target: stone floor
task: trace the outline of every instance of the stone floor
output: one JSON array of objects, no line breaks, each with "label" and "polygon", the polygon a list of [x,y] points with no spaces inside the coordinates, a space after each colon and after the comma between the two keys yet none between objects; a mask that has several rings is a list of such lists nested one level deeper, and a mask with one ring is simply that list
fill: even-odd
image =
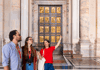
[{"label": "stone floor", "polygon": [[74,69],[87,69],[96,70],[94,69],[100,70],[100,62],[97,61],[97,59],[100,59],[100,58],[75,58],[73,59],[68,59],[70,63],[71,61],[72,64]]},{"label": "stone floor", "polygon": [[[53,67],[54,65],[55,70],[100,70],[100,58],[75,58],[73,59],[69,58],[69,59],[64,56],[56,55],[55,54],[53,61],[54,59]],[[0,70],[3,70],[2,64],[0,62]]]},{"label": "stone floor", "polygon": [[68,69],[69,66],[68,65],[62,55],[54,55],[53,58],[53,65],[55,69]]},{"label": "stone floor", "polygon": [[57,70],[100,70],[100,69],[54,69]]},{"label": "stone floor", "polygon": [[78,66],[82,66],[83,65],[88,66],[86,65],[91,66],[100,66],[100,63],[95,61],[95,58],[76,58],[74,59],[69,59],[72,63]]}]

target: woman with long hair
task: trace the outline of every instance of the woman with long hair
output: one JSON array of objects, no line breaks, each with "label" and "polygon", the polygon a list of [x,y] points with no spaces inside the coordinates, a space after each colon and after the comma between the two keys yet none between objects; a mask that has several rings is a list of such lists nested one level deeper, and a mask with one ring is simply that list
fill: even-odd
[{"label": "woman with long hair", "polygon": [[27,37],[25,41],[25,44],[22,49],[23,51],[23,56],[22,61],[23,59],[23,65],[22,63],[23,67],[22,70],[36,70],[36,58],[37,54],[36,56],[36,51],[32,46],[33,41],[32,37]]},{"label": "woman with long hair", "polygon": [[46,61],[45,62],[44,66],[44,70],[54,70],[53,63],[53,52],[59,45],[61,41],[61,37],[62,39],[61,35],[60,38],[57,44],[58,45],[52,46],[50,46],[50,41],[48,40],[44,40],[43,45],[44,43],[44,45],[43,49],[41,49],[40,54],[38,51],[39,58],[42,59],[44,57]]}]

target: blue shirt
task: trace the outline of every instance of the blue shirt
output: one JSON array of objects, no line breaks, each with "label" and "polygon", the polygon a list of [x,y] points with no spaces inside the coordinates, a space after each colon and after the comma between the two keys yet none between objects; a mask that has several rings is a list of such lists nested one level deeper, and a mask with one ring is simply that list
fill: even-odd
[{"label": "blue shirt", "polygon": [[[10,70],[22,70],[21,65],[21,63],[22,59],[21,61],[20,56],[16,48],[16,45],[12,42],[9,43],[3,46],[2,50],[3,56],[3,60],[2,64],[5,68],[5,66],[9,66],[9,61],[10,63]],[[22,51],[21,47],[19,45],[20,51]]]}]

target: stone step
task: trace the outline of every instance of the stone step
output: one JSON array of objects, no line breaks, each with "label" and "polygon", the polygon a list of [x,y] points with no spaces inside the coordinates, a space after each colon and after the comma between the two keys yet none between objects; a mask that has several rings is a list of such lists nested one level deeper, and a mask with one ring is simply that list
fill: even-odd
[{"label": "stone step", "polygon": [[55,54],[58,55],[56,54],[62,55],[63,53],[63,47],[59,47],[55,50],[54,50],[53,54]]},{"label": "stone step", "polygon": [[58,62],[57,63],[53,63],[54,68],[57,69],[71,69],[72,67],[64,61],[65,62],[58,61],[57,59]]},{"label": "stone step", "polygon": [[4,70],[4,68],[2,67],[0,67],[0,70]]},{"label": "stone step", "polygon": [[62,55],[63,53],[63,52],[59,50],[55,50],[53,53],[53,54],[58,55]]},{"label": "stone step", "polygon": [[65,61],[63,56],[61,55],[53,55],[53,65],[55,69],[68,69],[68,67],[66,61]]},{"label": "stone step", "polygon": [[3,63],[0,63],[0,67],[3,67],[2,64]]},{"label": "stone step", "polygon": [[53,55],[53,65],[55,69],[71,69],[72,68],[71,64],[67,61],[65,59],[63,55]]},{"label": "stone step", "polygon": [[82,54],[73,54],[73,58],[82,58]]},{"label": "stone step", "polygon": [[3,65],[2,67],[2,63],[0,63],[0,70],[4,70]]},{"label": "stone step", "polygon": [[74,58],[82,58],[82,55],[80,54],[76,54],[70,55],[72,54],[66,54],[65,57],[67,58],[71,58],[71,56]]},{"label": "stone step", "polygon": [[54,66],[54,69],[68,69],[68,66]]},{"label": "stone step", "polygon": [[56,55],[54,53],[53,57],[53,60],[64,60],[64,59],[62,55]]},{"label": "stone step", "polygon": [[53,55],[53,63],[66,63],[62,55]]},{"label": "stone step", "polygon": [[66,63],[65,60],[53,60],[53,63]]}]

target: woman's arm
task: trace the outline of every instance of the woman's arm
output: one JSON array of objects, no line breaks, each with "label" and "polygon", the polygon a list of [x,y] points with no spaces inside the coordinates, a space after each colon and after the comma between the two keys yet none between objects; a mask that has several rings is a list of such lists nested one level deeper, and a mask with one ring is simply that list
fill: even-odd
[{"label": "woman's arm", "polygon": [[55,50],[60,44],[62,36],[60,34],[60,38],[56,46],[55,45]]},{"label": "woman's arm", "polygon": [[40,52],[37,52],[37,56],[38,55],[40,60],[44,57],[42,56],[41,56]]}]

